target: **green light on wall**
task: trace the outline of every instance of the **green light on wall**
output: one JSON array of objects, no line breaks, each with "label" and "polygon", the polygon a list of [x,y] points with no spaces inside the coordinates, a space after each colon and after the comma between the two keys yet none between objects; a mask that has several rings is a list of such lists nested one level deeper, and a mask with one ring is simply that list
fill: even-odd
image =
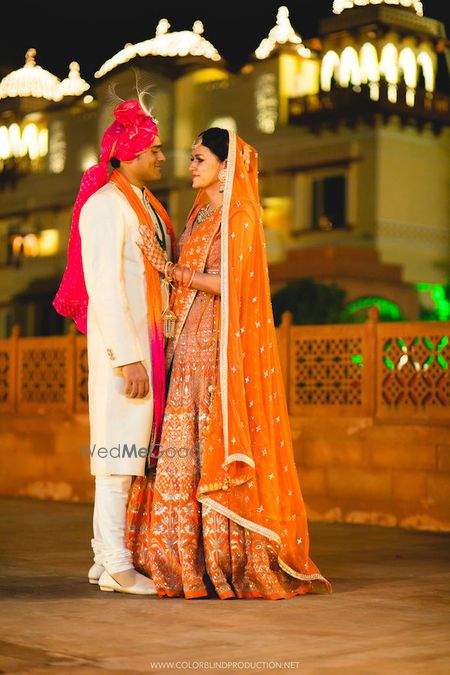
[{"label": "green light on wall", "polygon": [[354,355],[351,358],[352,363],[356,364],[359,368],[362,368],[363,366],[363,356],[358,354]]},{"label": "green light on wall", "polygon": [[437,357],[437,360],[440,365],[444,370],[448,370],[449,366],[448,367],[448,363],[445,359],[440,353]]},{"label": "green light on wall", "polygon": [[349,303],[346,308],[345,313],[347,315],[353,315],[364,310],[367,310],[371,307],[375,306],[378,308],[380,315],[380,319],[386,321],[399,321],[403,320],[403,317],[399,307],[393,302],[384,298],[374,297],[364,297]]},{"label": "green light on wall", "polygon": [[416,285],[419,292],[429,294],[435,306],[434,310],[436,314],[436,319],[444,321],[450,320],[450,300],[446,291],[446,287],[438,284],[426,283],[420,283]]},{"label": "green light on wall", "polygon": [[432,342],[428,337],[424,337],[423,340],[424,343],[431,352],[434,348],[434,346]]},{"label": "green light on wall", "polygon": [[449,337],[447,336],[443,336],[438,345],[437,350],[439,352],[443,350],[445,346],[449,343]]},{"label": "green light on wall", "polygon": [[384,357],[383,360],[386,366],[389,370],[394,370],[395,368],[395,366],[392,360],[388,357]]}]

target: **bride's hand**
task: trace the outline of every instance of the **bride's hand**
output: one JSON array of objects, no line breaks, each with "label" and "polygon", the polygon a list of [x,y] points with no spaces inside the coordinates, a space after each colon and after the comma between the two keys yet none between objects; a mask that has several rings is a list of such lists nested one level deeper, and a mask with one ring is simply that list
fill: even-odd
[{"label": "bride's hand", "polygon": [[141,225],[139,227],[139,232],[142,240],[137,242],[138,247],[140,248],[144,255],[150,263],[159,273],[163,274],[166,261],[163,250],[157,241],[155,236],[147,226]]}]

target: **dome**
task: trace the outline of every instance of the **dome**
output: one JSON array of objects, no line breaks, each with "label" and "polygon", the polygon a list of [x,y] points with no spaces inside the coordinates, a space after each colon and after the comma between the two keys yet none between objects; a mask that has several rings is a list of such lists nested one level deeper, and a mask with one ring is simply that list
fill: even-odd
[{"label": "dome", "polygon": [[72,61],[70,64],[69,76],[60,83],[59,88],[60,94],[63,96],[79,96],[91,87],[80,75],[80,66],[76,61]]},{"label": "dome", "polygon": [[297,50],[299,54],[308,57],[310,56],[310,51],[303,45],[301,37],[296,33],[289,19],[289,11],[287,7],[282,6],[278,9],[276,25],[270,31],[268,37],[262,40],[259,46],[255,51],[255,56],[259,59],[264,59],[268,57],[274,49],[281,45],[290,44],[296,46]]},{"label": "dome", "polygon": [[60,90],[60,80],[54,75],[37,65],[35,60],[36,50],[32,48],[26,52],[26,59],[25,64],[21,69],[13,71],[4,77],[0,83],[0,99],[11,97],[29,97],[44,98],[51,101],[59,101],[62,97]]},{"label": "dome", "polygon": [[423,3],[419,0],[334,0],[333,5],[333,12],[336,14],[341,14],[344,10],[362,6],[386,4],[387,5],[408,8],[414,9],[418,16],[423,16]]},{"label": "dome", "polygon": [[167,19],[160,19],[156,30],[155,37],[135,44],[128,44],[120,51],[104,63],[95,74],[95,78],[100,78],[118,66],[125,63],[138,56],[145,57],[145,56],[182,57],[190,55],[204,57],[213,61],[220,61],[221,57],[215,47],[202,36],[204,29],[201,21],[196,21],[191,32],[187,30],[175,32],[169,32],[170,24]]}]

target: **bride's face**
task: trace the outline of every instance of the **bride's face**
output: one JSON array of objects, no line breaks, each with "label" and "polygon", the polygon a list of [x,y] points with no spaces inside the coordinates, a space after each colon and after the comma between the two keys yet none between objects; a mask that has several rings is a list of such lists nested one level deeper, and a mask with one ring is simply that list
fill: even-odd
[{"label": "bride's face", "polygon": [[200,143],[192,148],[191,161],[189,168],[192,178],[192,187],[195,189],[206,189],[219,184],[218,174],[221,169],[224,168],[225,162],[221,162],[218,158],[210,149]]}]

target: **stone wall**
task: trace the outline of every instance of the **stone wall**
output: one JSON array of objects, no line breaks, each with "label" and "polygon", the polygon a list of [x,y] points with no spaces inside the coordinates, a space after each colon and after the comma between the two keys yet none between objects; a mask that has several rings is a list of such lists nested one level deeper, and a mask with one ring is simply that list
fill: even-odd
[{"label": "stone wall", "polygon": [[[278,331],[278,342],[301,485],[310,517],[324,520],[450,531],[450,322],[436,322],[379,324],[373,314],[367,324],[327,326],[292,326],[287,315]],[[10,339],[0,341],[0,495],[26,495],[43,499],[89,502],[93,496],[93,481],[89,470],[86,342],[84,336],[72,334],[63,337],[21,338],[16,330]]]},{"label": "stone wall", "polygon": [[88,414],[72,415],[61,413],[49,413],[38,415],[0,415],[0,495],[21,495],[59,501],[92,502],[94,491],[93,479],[90,475],[88,453],[83,455],[82,448],[86,449],[89,442]]},{"label": "stone wall", "polygon": [[292,419],[295,454],[301,485],[310,517],[321,520],[382,525],[431,530],[450,530],[450,429],[444,426],[404,425],[392,425],[374,424],[369,418],[330,418],[323,420],[296,417]]},{"label": "stone wall", "polygon": [[[321,419],[293,417],[291,423],[300,482],[310,519],[371,524],[430,530],[450,530],[450,429],[444,426],[399,426],[375,424],[368,418],[333,418]],[[90,475],[88,454],[89,432],[87,415],[46,414],[29,416],[0,415],[0,495],[22,495],[46,499],[89,503],[93,498],[93,479]]]}]

